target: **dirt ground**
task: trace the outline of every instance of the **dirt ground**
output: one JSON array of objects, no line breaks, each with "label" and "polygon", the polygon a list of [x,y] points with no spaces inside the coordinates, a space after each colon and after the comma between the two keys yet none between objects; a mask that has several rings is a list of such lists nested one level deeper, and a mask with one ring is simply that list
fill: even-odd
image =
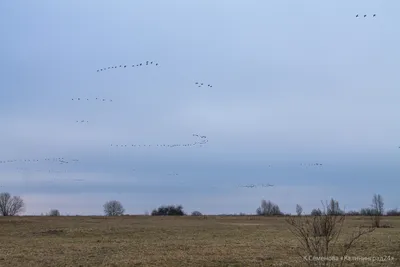
[{"label": "dirt ground", "polygon": [[[176,217],[129,216],[115,217],[85,217],[81,216],[51,217],[44,216],[38,217],[0,217],[0,266],[160,266],[303,266],[294,251],[299,245],[288,229],[284,217],[270,218],[254,216],[216,216],[196,217],[192,216]],[[395,259],[382,262],[360,261],[349,261],[346,266],[400,266],[400,217],[385,217],[384,222],[393,228],[381,228],[370,234],[361,238],[349,255],[360,257],[377,257],[390,256]],[[357,225],[369,223],[368,218],[348,217],[343,234],[345,238]]]}]

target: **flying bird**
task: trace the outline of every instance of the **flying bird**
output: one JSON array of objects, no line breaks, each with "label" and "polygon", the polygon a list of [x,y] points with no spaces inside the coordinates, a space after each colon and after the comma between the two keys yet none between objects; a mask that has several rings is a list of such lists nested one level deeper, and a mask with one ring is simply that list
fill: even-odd
[{"label": "flying bird", "polygon": [[373,14],[373,17],[376,17],[376,14]]},{"label": "flying bird", "polygon": [[365,18],[367,15],[364,15]]},{"label": "flying bird", "polygon": [[356,17],[360,16],[358,15],[357,13]]},{"label": "flying bird", "polygon": [[253,184],[251,185],[245,185],[241,187],[253,188],[257,186]]}]

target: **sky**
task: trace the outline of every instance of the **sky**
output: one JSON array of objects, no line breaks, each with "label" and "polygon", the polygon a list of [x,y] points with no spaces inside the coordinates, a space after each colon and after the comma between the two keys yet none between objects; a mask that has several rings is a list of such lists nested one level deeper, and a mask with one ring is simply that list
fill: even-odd
[{"label": "sky", "polygon": [[[382,195],[387,209],[400,207],[399,185],[400,163],[400,78],[398,74],[400,55],[399,1],[345,0],[273,1],[253,0],[153,1],[51,0],[33,1],[0,1],[0,148],[0,161],[17,160],[0,164],[0,191],[22,196],[26,204],[25,215],[35,215],[58,209],[63,214],[95,215],[103,213],[103,204],[109,200],[120,200],[128,214],[142,214],[164,204],[182,204],[186,212],[197,210],[205,214],[254,213],[263,198],[278,204],[283,212],[294,213],[296,204],[302,205],[306,213],[321,206],[321,200],[336,199],[347,211],[368,207],[375,193]],[[200,141],[193,134],[206,135],[208,143],[168,148],[168,144],[188,144]],[[275,186],[247,188],[242,185],[268,183]],[[43,160],[47,158],[64,158],[67,163]],[[323,165],[303,166],[314,163]],[[205,84],[199,88],[196,82]]]}]

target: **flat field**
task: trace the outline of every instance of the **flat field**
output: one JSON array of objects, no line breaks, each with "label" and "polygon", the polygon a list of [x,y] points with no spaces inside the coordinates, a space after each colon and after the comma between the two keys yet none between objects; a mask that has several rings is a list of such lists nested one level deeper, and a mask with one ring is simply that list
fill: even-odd
[{"label": "flat field", "polygon": [[[196,217],[192,216],[174,217],[131,216],[113,217],[70,216],[52,217],[42,216],[38,217],[20,216],[22,217],[0,217],[0,266],[147,266],[303,266],[295,252],[299,244],[290,232],[283,217],[272,218],[253,216],[214,216]],[[392,228],[381,228],[360,239],[349,254],[358,257],[376,257],[391,256],[395,260],[382,262],[362,261],[349,261],[345,266],[400,266],[400,217],[384,217],[383,222],[392,226]],[[347,217],[342,236],[346,238],[360,224],[369,225],[369,218]]]}]

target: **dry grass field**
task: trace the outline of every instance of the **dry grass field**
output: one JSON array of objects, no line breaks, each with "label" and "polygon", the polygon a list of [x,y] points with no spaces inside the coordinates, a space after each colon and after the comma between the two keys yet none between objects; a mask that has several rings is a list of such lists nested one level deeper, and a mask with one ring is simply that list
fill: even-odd
[{"label": "dry grass field", "polygon": [[[302,266],[294,251],[298,244],[289,231],[283,217],[273,218],[250,216],[218,216],[196,217],[192,216],[176,217],[129,216],[115,217],[85,217],[81,216],[51,217],[0,217],[0,266],[164,266]],[[394,227],[379,229],[367,236],[362,237],[349,254],[355,256],[392,256],[396,260],[384,262],[366,262],[356,261],[350,262],[345,266],[400,266],[400,217],[385,217],[384,222]],[[368,219],[357,217],[347,217],[343,236],[348,235],[356,225],[369,223]]]}]

